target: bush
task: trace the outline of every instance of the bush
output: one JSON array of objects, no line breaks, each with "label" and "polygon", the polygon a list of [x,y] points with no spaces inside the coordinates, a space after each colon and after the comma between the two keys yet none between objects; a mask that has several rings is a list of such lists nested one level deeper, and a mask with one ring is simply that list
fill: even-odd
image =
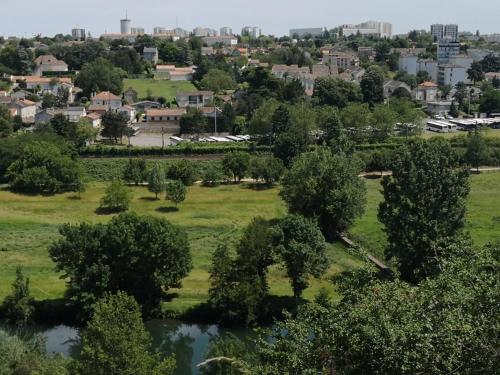
[{"label": "bush", "polygon": [[176,180],[180,180],[183,184],[187,186],[191,186],[196,181],[197,177],[197,171],[194,165],[188,161],[184,160],[173,163],[169,168],[166,173],[167,179]]},{"label": "bush", "polygon": [[67,191],[78,191],[81,184],[81,172],[79,164],[55,144],[46,142],[33,142],[25,147],[19,159],[11,164],[8,169],[6,175],[11,189],[18,192],[52,194]]},{"label": "bush", "polygon": [[255,157],[251,159],[249,169],[250,176],[256,181],[262,180],[265,183],[270,185],[274,183],[279,181],[283,174],[285,169],[283,162],[279,159],[272,156],[266,157]]},{"label": "bush", "polygon": [[186,188],[184,184],[180,181],[176,180],[175,181],[171,181],[167,182],[166,187],[166,199],[170,200],[171,201],[176,205],[184,201],[186,197]]},{"label": "bush", "polygon": [[136,186],[143,182],[147,180],[148,174],[146,163],[145,159],[129,159],[126,167],[124,171],[123,176],[124,180],[130,183],[135,183]]},{"label": "bush", "polygon": [[238,151],[234,151],[225,155],[222,163],[224,171],[228,176],[233,178],[235,182],[238,181],[238,182],[245,177],[248,171],[250,159],[250,155],[246,152]]},{"label": "bush", "polygon": [[34,299],[31,297],[29,287],[29,278],[25,278],[20,267],[16,268],[16,278],[12,285],[12,293],[5,298],[2,308],[5,317],[9,323],[20,326],[24,326],[30,323],[32,319],[34,311]]},{"label": "bush", "polygon": [[209,165],[202,173],[202,185],[205,186],[211,187],[218,186],[220,182],[224,179],[224,175],[220,168],[214,165]]},{"label": "bush", "polygon": [[120,212],[128,210],[131,200],[131,194],[128,188],[119,180],[115,180],[106,188],[105,194],[102,198],[100,204],[99,210],[103,212],[113,213]]}]

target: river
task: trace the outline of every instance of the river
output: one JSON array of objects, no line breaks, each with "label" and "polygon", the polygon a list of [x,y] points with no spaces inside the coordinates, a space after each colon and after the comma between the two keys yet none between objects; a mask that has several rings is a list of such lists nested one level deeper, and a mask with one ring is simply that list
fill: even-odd
[{"label": "river", "polygon": [[[155,349],[168,355],[174,354],[177,364],[176,375],[199,375],[196,365],[204,360],[209,343],[226,334],[231,333],[242,339],[246,339],[253,335],[252,331],[244,329],[232,329],[222,328],[216,325],[188,324],[173,320],[153,320],[146,323],[146,327],[153,339],[153,344]],[[45,326],[33,326],[28,333],[42,335],[46,340],[46,349],[48,354],[62,353],[67,356],[78,357],[81,349],[79,338],[79,329],[63,325],[49,327]]]}]

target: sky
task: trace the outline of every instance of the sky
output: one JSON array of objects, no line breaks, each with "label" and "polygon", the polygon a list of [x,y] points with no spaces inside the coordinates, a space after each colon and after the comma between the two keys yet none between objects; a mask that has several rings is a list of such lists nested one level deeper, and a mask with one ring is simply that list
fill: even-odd
[{"label": "sky", "polygon": [[0,0],[0,35],[29,37],[38,34],[52,36],[58,33],[69,34],[74,27],[84,28],[96,36],[106,32],[119,32],[119,21],[127,12],[133,26],[145,28],[146,32],[152,32],[153,27],[162,26],[171,29],[177,25],[190,31],[197,26],[216,28],[224,26],[232,27],[234,32],[240,33],[242,25],[257,26],[262,29],[262,33],[280,36],[289,34],[289,28],[318,27],[332,28],[344,23],[358,23],[369,20],[392,22],[394,34],[404,33],[413,29],[428,29],[432,23],[459,23],[459,30],[474,32],[479,29],[482,34],[500,32],[500,24],[497,19],[500,14],[500,0],[420,0],[416,1],[404,0],[263,0],[83,0],[76,1],[46,0]]}]

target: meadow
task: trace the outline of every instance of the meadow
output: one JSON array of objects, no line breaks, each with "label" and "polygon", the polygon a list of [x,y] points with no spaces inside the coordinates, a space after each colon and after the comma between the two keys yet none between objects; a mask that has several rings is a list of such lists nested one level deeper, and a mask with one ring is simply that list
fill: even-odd
[{"label": "meadow", "polygon": [[169,102],[174,100],[178,92],[195,91],[198,89],[189,81],[173,81],[165,80],[143,79],[124,79],[124,91],[131,87],[137,91],[139,98],[147,98],[149,89],[152,96],[163,97]]},{"label": "meadow", "polygon": [[[177,212],[167,200],[154,200],[154,195],[144,187],[129,187],[134,194],[131,209],[138,213],[164,217],[187,231],[190,241],[194,267],[189,276],[183,280],[181,289],[170,291],[177,296],[165,305],[167,310],[177,313],[206,301],[211,254],[220,242],[236,245],[245,226],[256,216],[267,218],[281,217],[286,214],[286,208],[278,195],[279,187],[262,190],[253,190],[250,185],[222,185],[213,189],[196,185],[189,188],[186,201],[180,204]],[[63,297],[65,283],[54,270],[54,265],[48,257],[48,249],[51,243],[58,238],[58,227],[63,223],[77,223],[81,221],[96,223],[110,221],[111,215],[97,215],[95,211],[106,186],[105,182],[91,182],[80,199],[73,192],[54,196],[29,196],[14,194],[6,190],[0,190],[0,301],[9,293],[16,268],[19,264],[30,278],[33,295],[38,299],[51,299]],[[500,173],[487,173],[470,177],[472,189],[468,205],[467,229],[477,245],[500,238],[500,201],[497,196],[500,189]],[[368,202],[365,215],[357,221],[350,231],[351,236],[368,250],[381,257],[385,240],[382,228],[376,217],[377,207],[381,199],[379,179],[366,180],[368,191]],[[321,287],[325,287],[335,296],[335,292],[329,281],[330,277],[339,272],[358,267],[363,263],[362,259],[339,243],[329,244],[328,253],[333,262],[327,274],[320,280],[312,280],[304,295],[308,299],[315,297]],[[283,268],[276,266],[269,271],[271,294],[279,296],[293,295]]]}]

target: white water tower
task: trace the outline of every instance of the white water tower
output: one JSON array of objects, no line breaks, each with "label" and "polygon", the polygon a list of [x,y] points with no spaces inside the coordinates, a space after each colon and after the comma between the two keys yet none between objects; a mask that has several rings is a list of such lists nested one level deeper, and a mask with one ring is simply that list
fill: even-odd
[{"label": "white water tower", "polygon": [[131,21],[132,20],[128,19],[128,15],[126,15],[125,19],[120,20],[121,32],[121,34],[131,34]]}]

